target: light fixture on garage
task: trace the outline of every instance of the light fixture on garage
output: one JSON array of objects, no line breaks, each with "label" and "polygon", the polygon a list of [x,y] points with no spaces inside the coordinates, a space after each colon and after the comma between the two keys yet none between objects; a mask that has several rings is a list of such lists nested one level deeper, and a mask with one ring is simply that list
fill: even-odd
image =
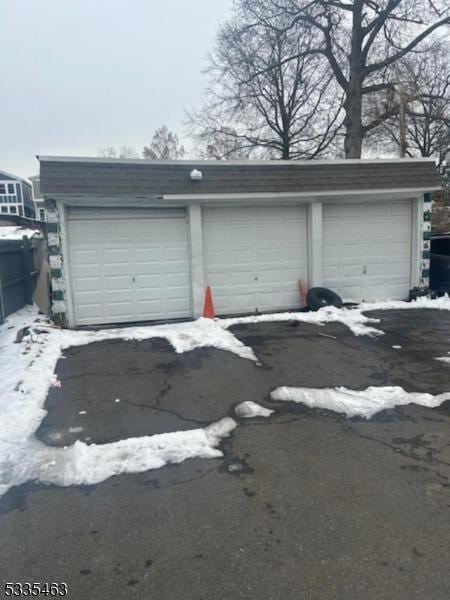
[{"label": "light fixture on garage", "polygon": [[194,181],[198,181],[202,180],[203,176],[202,172],[200,170],[194,169],[190,172],[190,179]]}]

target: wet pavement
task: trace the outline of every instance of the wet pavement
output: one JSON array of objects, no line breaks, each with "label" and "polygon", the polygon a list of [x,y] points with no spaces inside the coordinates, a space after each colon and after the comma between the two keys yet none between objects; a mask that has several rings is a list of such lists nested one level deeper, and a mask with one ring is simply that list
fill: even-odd
[{"label": "wet pavement", "polygon": [[231,331],[257,353],[261,366],[220,350],[200,349],[178,356],[164,340],[102,342],[66,350],[56,369],[63,387],[51,389],[47,401],[48,413],[36,435],[48,445],[68,445],[78,439],[100,443],[149,434],[198,427],[232,413],[235,404],[250,399],[278,410],[270,419],[244,419],[223,446],[224,459],[194,460],[137,475],[120,475],[96,486],[61,488],[29,484],[13,489],[0,500],[0,571],[5,581],[66,581],[70,597],[79,600],[137,598],[164,600],[262,599],[349,600],[442,600],[450,598],[450,401],[433,410],[412,405],[382,412],[367,422],[289,403],[270,402],[270,391],[280,385],[323,387],[343,385],[359,390],[371,385],[400,385],[408,391],[450,392],[450,366],[433,359],[450,352],[450,312],[417,309],[376,313],[385,335],[377,338],[356,337],[342,324],[316,325],[280,323],[235,326]]}]

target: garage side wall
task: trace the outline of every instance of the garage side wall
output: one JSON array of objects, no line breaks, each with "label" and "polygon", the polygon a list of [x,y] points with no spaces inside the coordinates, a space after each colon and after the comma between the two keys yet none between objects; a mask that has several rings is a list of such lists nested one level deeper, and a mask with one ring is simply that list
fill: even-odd
[{"label": "garage side wall", "polygon": [[61,235],[61,215],[55,200],[50,199],[45,201],[47,213],[48,249],[51,274],[51,315],[53,320],[60,326],[65,327],[68,325],[66,285],[65,279],[64,264]]}]

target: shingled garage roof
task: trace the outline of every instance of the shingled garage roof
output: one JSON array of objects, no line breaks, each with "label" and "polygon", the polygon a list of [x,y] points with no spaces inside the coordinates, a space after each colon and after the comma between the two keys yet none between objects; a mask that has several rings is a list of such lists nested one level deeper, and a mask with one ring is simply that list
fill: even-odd
[{"label": "shingled garage roof", "polygon": [[[160,161],[47,157],[38,157],[40,161],[41,189],[45,197],[64,195],[73,196],[142,196],[161,197],[167,195],[192,194],[305,193],[405,189],[429,191],[440,188],[440,179],[433,160],[358,161],[249,161],[245,162],[219,161]],[[194,169],[200,170],[203,176],[200,181],[191,181],[190,172]]]}]

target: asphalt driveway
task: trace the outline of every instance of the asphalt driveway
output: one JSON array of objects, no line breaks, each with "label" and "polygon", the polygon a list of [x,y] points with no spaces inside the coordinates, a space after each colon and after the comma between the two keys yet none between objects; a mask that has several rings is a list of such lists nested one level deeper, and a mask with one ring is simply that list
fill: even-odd
[{"label": "asphalt driveway", "polygon": [[70,597],[77,600],[137,598],[164,600],[275,599],[330,600],[443,600],[450,597],[450,402],[432,410],[412,405],[382,412],[370,420],[348,419],[333,413],[269,400],[270,391],[281,385],[364,389],[369,385],[399,385],[410,391],[437,393],[450,392],[450,366],[434,360],[450,351],[450,313],[443,310],[380,311],[382,338],[355,337],[345,326],[335,323],[321,327],[302,323],[265,323],[235,326],[232,333],[255,350],[262,366],[223,351],[202,348],[178,356],[165,340],[108,341],[67,349],[56,370],[63,387],[50,389],[46,407],[49,411],[36,435],[48,445],[70,445],[76,440],[103,443],[131,437],[202,426],[227,414],[234,417],[233,406],[248,399],[277,410],[269,419],[245,419],[223,445],[224,459],[194,460],[137,475],[120,475],[96,486],[63,488],[30,484],[11,489],[0,501],[0,570],[5,581],[66,581]]}]

